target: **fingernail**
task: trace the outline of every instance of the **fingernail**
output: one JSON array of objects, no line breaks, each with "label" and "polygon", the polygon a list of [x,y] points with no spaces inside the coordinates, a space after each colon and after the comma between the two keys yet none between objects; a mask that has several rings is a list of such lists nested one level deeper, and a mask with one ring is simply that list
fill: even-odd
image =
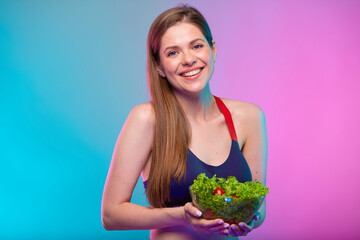
[{"label": "fingernail", "polygon": [[201,213],[198,209],[196,212],[196,215],[200,217],[202,215],[202,211]]},{"label": "fingernail", "polygon": [[224,228],[228,228],[230,225],[229,224],[225,224],[224,227]]},{"label": "fingernail", "polygon": [[234,226],[230,227],[234,230],[237,228]]},{"label": "fingernail", "polygon": [[221,220],[217,223],[219,224],[223,224],[224,222],[225,221]]},{"label": "fingernail", "polygon": [[225,234],[229,234],[229,233],[226,229],[224,232]]},{"label": "fingernail", "polygon": [[239,226],[242,227],[244,226],[243,223],[240,223]]}]

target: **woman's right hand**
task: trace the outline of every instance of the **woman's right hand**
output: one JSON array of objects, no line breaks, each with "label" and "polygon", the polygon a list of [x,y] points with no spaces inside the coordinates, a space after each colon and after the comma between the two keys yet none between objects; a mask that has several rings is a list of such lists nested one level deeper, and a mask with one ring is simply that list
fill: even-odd
[{"label": "woman's right hand", "polygon": [[229,231],[228,229],[230,225],[226,223],[221,219],[208,220],[206,219],[201,218],[202,214],[202,212],[198,209],[190,202],[189,202],[184,205],[184,217],[187,223],[188,224],[192,225],[193,228],[197,231],[205,233],[214,235],[215,234],[220,234],[228,237]]}]

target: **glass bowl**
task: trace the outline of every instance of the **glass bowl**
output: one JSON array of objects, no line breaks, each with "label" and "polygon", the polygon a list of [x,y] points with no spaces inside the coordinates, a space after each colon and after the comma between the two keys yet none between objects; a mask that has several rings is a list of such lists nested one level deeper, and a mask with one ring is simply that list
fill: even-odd
[{"label": "glass bowl", "polygon": [[240,222],[249,223],[255,215],[255,214],[259,209],[265,198],[265,196],[253,198],[249,199],[249,198],[241,200],[236,197],[226,197],[218,195],[212,195],[209,197],[217,198],[213,202],[210,209],[207,203],[203,203],[199,202],[197,196],[193,190],[189,189],[191,196],[193,205],[198,208],[202,212],[205,219],[215,219],[219,218],[230,224],[237,224]]}]

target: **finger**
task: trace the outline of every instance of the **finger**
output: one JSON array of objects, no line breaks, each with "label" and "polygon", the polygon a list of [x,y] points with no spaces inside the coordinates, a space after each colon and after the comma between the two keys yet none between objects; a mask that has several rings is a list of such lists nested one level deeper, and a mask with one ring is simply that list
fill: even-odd
[{"label": "finger", "polygon": [[237,237],[238,236],[232,227],[230,227],[229,230],[229,235],[233,237]]},{"label": "finger", "polygon": [[206,226],[202,225],[199,225],[199,222],[198,224],[194,224],[193,227],[195,230],[209,234],[215,235],[216,234],[220,234],[226,236],[228,236],[229,233],[227,228],[229,227],[229,224],[223,224],[217,225],[213,227]]},{"label": "finger", "polygon": [[218,233],[225,236],[229,236],[229,230],[227,229],[225,229],[221,231]]},{"label": "finger", "polygon": [[253,218],[254,219],[257,221],[260,219],[261,219],[261,214],[262,213],[259,212],[255,213],[255,214]]},{"label": "finger", "polygon": [[219,232],[224,230],[230,227],[231,226],[227,223],[223,223],[225,224],[218,225],[210,228],[211,231],[214,232]]},{"label": "finger", "polygon": [[247,232],[244,230],[240,229],[237,225],[233,224],[232,224],[230,229],[231,229],[235,237],[236,236],[246,236]]},{"label": "finger", "polygon": [[193,221],[193,225],[195,225],[199,228],[201,228],[206,231],[211,232],[218,231],[216,228],[218,227],[222,229],[224,229],[223,225],[224,223],[224,221],[220,219],[211,220],[201,219],[194,219]]},{"label": "finger", "polygon": [[247,234],[248,233],[253,229],[255,220],[252,220],[250,224],[251,225],[248,225],[242,222],[240,223],[239,224],[240,229],[244,230]]},{"label": "finger", "polygon": [[202,212],[198,209],[195,207],[194,206],[191,202],[187,202],[189,203],[186,203],[184,207],[185,207],[185,211],[191,215],[191,216],[196,217],[198,218],[202,216]]},{"label": "finger", "polygon": [[218,219],[210,220],[203,219],[199,220],[203,223],[203,226],[209,228],[218,227],[219,225],[222,226],[225,224],[223,220],[222,219]]},{"label": "finger", "polygon": [[223,220],[220,219],[210,220],[196,218],[192,218],[191,220],[191,224],[195,230],[201,232],[209,234],[219,234],[220,230],[223,230],[225,225]]}]

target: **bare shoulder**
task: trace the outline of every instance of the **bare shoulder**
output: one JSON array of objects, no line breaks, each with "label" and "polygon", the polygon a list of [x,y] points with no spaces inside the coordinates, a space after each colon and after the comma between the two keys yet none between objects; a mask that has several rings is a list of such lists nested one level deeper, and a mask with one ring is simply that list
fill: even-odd
[{"label": "bare shoulder", "polygon": [[228,99],[224,98],[221,98],[226,106],[227,106],[231,114],[234,119],[234,121],[251,122],[258,121],[262,121],[264,118],[264,113],[262,109],[257,105],[253,103],[246,102],[235,100]]},{"label": "bare shoulder", "polygon": [[155,118],[153,106],[151,102],[147,102],[145,103],[144,103],[134,106],[129,115],[129,120],[137,122],[139,124],[144,125],[148,127],[150,126],[154,126],[155,120]]},{"label": "bare shoulder", "polygon": [[154,131],[155,121],[155,116],[152,104],[151,102],[147,102],[134,106],[129,115],[124,125],[120,134],[124,137],[119,139],[126,139],[127,144],[132,143],[137,143],[142,142],[143,145],[149,146],[151,148]]}]

